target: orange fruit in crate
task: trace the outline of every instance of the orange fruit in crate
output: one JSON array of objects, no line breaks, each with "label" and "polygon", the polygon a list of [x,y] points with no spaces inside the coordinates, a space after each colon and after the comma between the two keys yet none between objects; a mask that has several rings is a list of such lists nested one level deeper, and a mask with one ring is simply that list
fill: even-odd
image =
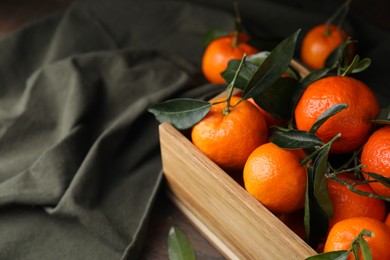
[{"label": "orange fruit in crate", "polygon": [[[378,199],[365,196],[358,194],[352,191],[345,185],[333,180],[328,179],[328,190],[333,206],[333,217],[329,221],[329,229],[333,226],[338,222],[345,219],[355,217],[369,217],[377,219],[380,221],[384,220],[386,213],[386,206],[385,201]],[[355,188],[363,192],[374,193],[368,184],[364,183],[355,186]],[[338,174],[337,178],[347,181],[352,183],[356,181],[354,178],[347,174]]]},{"label": "orange fruit in crate", "polygon": [[361,147],[369,136],[372,128],[371,120],[378,114],[380,107],[377,99],[370,88],[362,82],[354,78],[343,76],[330,76],[316,81],[307,87],[297,104],[295,111],[295,120],[298,129],[308,131],[320,115],[328,109],[337,104],[346,103],[348,108],[331,117],[317,130],[316,135],[324,142],[328,142],[340,132],[342,136],[331,146],[331,153],[349,153]]},{"label": "orange fruit in crate", "polygon": [[[361,155],[361,163],[365,165],[363,171],[376,173],[388,178],[390,178],[390,126],[388,125],[377,130],[372,134],[364,145]],[[378,182],[370,182],[369,184],[376,193],[380,195],[390,197],[390,188]]]},{"label": "orange fruit in crate", "polygon": [[296,211],[303,208],[304,204],[307,176],[307,171],[306,167],[301,165],[299,156],[294,151],[283,149],[270,142],[257,147],[250,155],[245,165],[243,173],[243,177],[245,189],[269,210],[275,213],[288,213]]},{"label": "orange fruit in crate", "polygon": [[222,84],[226,83],[224,79],[221,75],[222,72],[226,70],[229,61],[234,59],[238,60],[242,59],[244,54],[249,55],[259,52],[258,49],[248,44],[250,37],[244,33],[240,33],[236,38],[234,34],[214,39],[206,48],[202,58],[202,71],[207,80],[212,83],[217,84]]},{"label": "orange fruit in crate", "polygon": [[226,97],[211,101],[213,104],[208,114],[198,123],[193,128],[191,134],[192,141],[201,151],[222,168],[226,170],[242,170],[247,159],[251,152],[259,146],[267,141],[267,124],[262,114],[254,105],[247,101],[243,100],[239,97],[233,96],[230,102],[231,107],[228,113],[224,112],[227,106]]},{"label": "orange fruit in crate", "polygon": [[[331,53],[339,46],[344,43],[348,36],[346,32],[337,26],[330,24],[329,26],[325,24],[321,24],[314,27],[306,33],[302,40],[301,51],[300,55],[302,60],[304,64],[308,66],[312,69],[319,69],[324,67],[326,60]],[[352,43],[349,49],[353,50]]]},{"label": "orange fruit in crate", "polygon": [[[382,222],[372,218],[362,217],[355,218],[350,218],[336,223],[330,231],[325,243],[324,252],[328,252],[338,250],[350,250],[352,240],[357,237],[360,232],[365,229],[374,233],[374,237],[367,236],[363,236],[363,239],[366,240],[371,251],[372,255],[372,259],[379,260],[386,260],[390,259],[390,252],[389,248],[390,242],[390,228]],[[352,252],[349,255],[348,259],[355,259]],[[360,247],[359,250],[359,259],[363,259],[361,254]]]}]

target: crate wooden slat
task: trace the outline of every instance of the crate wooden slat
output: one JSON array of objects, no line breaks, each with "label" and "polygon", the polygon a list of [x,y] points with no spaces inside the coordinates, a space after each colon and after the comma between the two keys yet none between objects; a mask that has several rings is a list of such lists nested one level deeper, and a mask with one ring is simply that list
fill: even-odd
[{"label": "crate wooden slat", "polygon": [[168,123],[162,123],[159,127],[161,152],[162,156],[163,169],[172,199],[181,210],[214,246],[229,259],[297,259],[301,260],[316,253],[313,249],[256,200],[241,186],[199,150],[181,133]]}]

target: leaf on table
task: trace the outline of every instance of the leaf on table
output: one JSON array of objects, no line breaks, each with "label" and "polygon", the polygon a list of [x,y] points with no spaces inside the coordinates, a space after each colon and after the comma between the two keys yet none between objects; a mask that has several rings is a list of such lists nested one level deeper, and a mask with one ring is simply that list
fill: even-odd
[{"label": "leaf on table", "polygon": [[178,227],[172,226],[169,231],[168,238],[168,249],[169,259],[172,260],[194,260],[196,259],[194,250],[193,249],[190,242],[185,234]]}]

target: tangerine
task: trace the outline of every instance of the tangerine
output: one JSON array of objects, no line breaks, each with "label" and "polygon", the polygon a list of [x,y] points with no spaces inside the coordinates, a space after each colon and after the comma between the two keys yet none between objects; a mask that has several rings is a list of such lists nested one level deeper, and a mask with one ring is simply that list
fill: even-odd
[{"label": "tangerine", "polygon": [[[345,219],[355,217],[369,217],[377,219],[380,221],[384,220],[386,213],[386,206],[385,201],[382,200],[361,195],[350,190],[347,186],[336,181],[330,180],[328,178],[328,190],[333,206],[333,217],[329,221],[329,229],[333,226],[338,222]],[[367,183],[365,183],[354,186],[359,190],[364,192],[373,193],[373,191]],[[337,177],[343,180],[348,181],[352,183],[356,181],[350,174],[338,174]]]},{"label": "tangerine", "polygon": [[291,150],[283,149],[273,143],[268,142],[255,149],[249,156],[244,168],[243,174],[244,186],[246,190],[268,209],[275,213],[290,213],[302,209],[304,205],[307,176],[307,170],[305,166],[301,165],[300,158],[297,153]]},{"label": "tangerine", "polygon": [[[326,60],[330,54],[348,38],[348,34],[338,26],[331,24],[321,24],[316,26],[309,30],[302,40],[301,51],[301,58],[304,64],[308,66],[313,69],[319,69],[324,67]],[[350,49],[352,49],[352,43],[351,45]]]},{"label": "tangerine", "polygon": [[[376,219],[365,217],[357,217],[343,220],[335,224],[328,234],[327,239],[325,243],[324,252],[327,252],[339,250],[349,250],[351,247],[351,243],[363,229],[365,229],[374,233],[374,237],[367,236],[363,236],[363,238],[367,243],[370,249],[372,255],[372,259],[379,260],[386,260],[390,259],[390,252],[389,248],[390,242],[390,228],[380,221]],[[351,251],[347,259],[356,259]],[[359,259],[363,259],[360,247],[359,249]]]},{"label": "tangerine", "polygon": [[347,153],[352,152],[362,146],[369,136],[372,129],[372,121],[376,116],[380,109],[378,101],[370,88],[362,82],[351,77],[343,76],[330,76],[316,81],[309,85],[303,93],[298,102],[295,111],[295,119],[298,130],[302,130],[309,131],[320,115],[328,109],[337,104],[345,103],[349,106],[346,109],[331,117],[317,130],[316,135],[324,142],[328,142],[340,132],[342,136],[334,142],[331,148],[331,153]]},{"label": "tangerine", "polygon": [[[378,129],[372,134],[364,145],[361,155],[361,163],[365,165],[363,171],[369,172],[373,172],[381,175],[387,178],[390,178],[390,126],[388,125]],[[378,195],[390,197],[390,188],[378,182],[368,182],[371,187]]]},{"label": "tangerine", "polygon": [[224,112],[227,106],[226,98],[217,99],[212,101],[213,104],[208,114],[199,122],[194,126],[191,133],[192,141],[201,151],[222,168],[226,170],[242,170],[247,159],[251,152],[259,146],[267,141],[267,124],[261,112],[251,103],[236,96],[232,96],[230,102],[230,109],[228,113]]},{"label": "tangerine", "polygon": [[250,39],[249,35],[244,33],[240,33],[237,38],[235,35],[230,35],[214,39],[206,48],[202,58],[202,71],[207,80],[212,83],[217,84],[224,84],[225,82],[224,78],[222,77],[221,73],[225,71],[227,67],[229,61],[235,59],[241,60],[244,54],[249,55],[259,52],[258,49],[248,44],[248,42]]}]

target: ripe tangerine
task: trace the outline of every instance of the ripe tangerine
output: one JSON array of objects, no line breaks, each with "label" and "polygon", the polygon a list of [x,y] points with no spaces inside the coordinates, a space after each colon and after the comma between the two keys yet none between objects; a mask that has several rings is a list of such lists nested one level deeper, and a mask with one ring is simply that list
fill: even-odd
[{"label": "ripe tangerine", "polygon": [[231,107],[229,113],[223,114],[227,104],[226,98],[222,98],[212,101],[213,104],[208,114],[198,123],[194,126],[191,133],[192,141],[201,151],[222,168],[226,170],[242,170],[250,153],[260,145],[266,142],[268,134],[266,121],[260,111],[252,104],[246,100],[242,100],[240,97],[232,96],[230,103]]},{"label": "ripe tangerine", "polygon": [[[310,30],[306,34],[303,39],[301,49],[301,58],[304,64],[308,66],[313,69],[319,69],[324,67],[326,60],[330,54],[348,38],[348,34],[343,30],[337,26],[332,24],[329,25],[325,24],[321,24],[314,27]],[[350,50],[353,51],[352,42],[349,46]]]},{"label": "ripe tangerine", "polygon": [[202,71],[207,80],[212,83],[217,84],[224,84],[225,82],[224,78],[222,77],[221,73],[226,70],[229,61],[235,59],[241,60],[244,54],[249,55],[259,52],[258,49],[248,44],[250,37],[244,33],[240,33],[236,39],[235,35],[230,35],[214,39],[211,43],[207,46],[202,58]]},{"label": "ripe tangerine", "polygon": [[272,143],[268,142],[260,146],[253,151],[246,162],[243,173],[243,177],[245,189],[261,203],[271,211],[275,213],[290,213],[303,208],[305,196],[307,176],[307,170],[305,166],[301,165],[300,158],[297,153],[291,150],[283,149]]},{"label": "ripe tangerine", "polygon": [[369,87],[362,82],[351,77],[343,76],[330,76],[316,81],[307,87],[297,104],[295,111],[295,121],[298,129],[301,130],[309,131],[320,115],[328,109],[337,104],[345,103],[349,106],[346,109],[331,117],[317,130],[316,134],[324,143],[328,142],[340,132],[342,136],[332,145],[331,152],[338,154],[352,152],[362,146],[370,135],[373,126],[372,121],[378,113],[380,108],[377,98]]},{"label": "ripe tangerine", "polygon": [[[372,134],[364,145],[361,155],[361,163],[365,165],[363,171],[369,172],[373,172],[381,175],[387,178],[390,178],[390,125],[381,128],[377,130]],[[370,182],[369,184],[374,191],[378,194],[384,196],[390,197],[390,188],[378,182]]]}]

